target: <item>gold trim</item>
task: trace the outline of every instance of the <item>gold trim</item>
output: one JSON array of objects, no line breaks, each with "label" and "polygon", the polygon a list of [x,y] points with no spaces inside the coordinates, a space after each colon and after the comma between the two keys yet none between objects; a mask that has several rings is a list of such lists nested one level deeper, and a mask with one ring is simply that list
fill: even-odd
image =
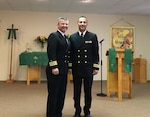
[{"label": "gold trim", "polygon": [[51,66],[55,66],[58,65],[57,61],[53,61],[49,62],[50,67]]},{"label": "gold trim", "polygon": [[69,63],[68,66],[71,67],[72,67],[72,63]]},{"label": "gold trim", "polygon": [[98,68],[99,68],[99,65],[97,64],[93,64],[93,67]]}]

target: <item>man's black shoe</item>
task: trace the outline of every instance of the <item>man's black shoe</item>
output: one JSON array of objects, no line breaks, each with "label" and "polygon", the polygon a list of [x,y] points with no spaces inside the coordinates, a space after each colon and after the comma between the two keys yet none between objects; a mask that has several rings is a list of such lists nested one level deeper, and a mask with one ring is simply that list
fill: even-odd
[{"label": "man's black shoe", "polygon": [[74,117],[81,117],[80,114],[75,114]]},{"label": "man's black shoe", "polygon": [[86,117],[91,117],[91,115],[89,114],[87,115],[84,116]]}]

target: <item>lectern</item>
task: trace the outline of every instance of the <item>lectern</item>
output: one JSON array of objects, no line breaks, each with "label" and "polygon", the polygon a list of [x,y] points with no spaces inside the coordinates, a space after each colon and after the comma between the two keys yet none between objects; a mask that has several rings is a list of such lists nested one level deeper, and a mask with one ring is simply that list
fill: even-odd
[{"label": "lectern", "polygon": [[125,65],[124,61],[125,57],[125,49],[119,49],[121,48],[117,49],[116,50],[116,55],[115,53],[116,57],[116,71],[112,72],[109,69],[109,57],[107,57],[107,96],[110,97],[110,93],[113,92],[117,93],[118,95],[118,101],[121,102],[122,100],[122,94],[123,92],[128,93],[128,98],[130,99],[132,96],[132,72],[126,72],[125,69],[124,65]]},{"label": "lectern", "polygon": [[133,72],[134,76],[134,81],[137,83],[146,83],[147,81],[147,60],[143,58],[139,57],[141,58],[135,58],[134,61],[134,74]]}]

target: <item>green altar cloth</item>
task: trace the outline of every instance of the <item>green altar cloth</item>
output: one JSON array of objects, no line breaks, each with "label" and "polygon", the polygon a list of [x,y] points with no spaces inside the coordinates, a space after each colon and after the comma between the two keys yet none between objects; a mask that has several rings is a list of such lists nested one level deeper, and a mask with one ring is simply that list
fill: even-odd
[{"label": "green altar cloth", "polygon": [[109,56],[109,71],[111,72],[115,72],[116,70],[116,52],[115,48],[110,48],[109,51],[108,55],[109,54],[108,58]]},{"label": "green altar cloth", "polygon": [[125,67],[124,65],[125,68],[125,72],[131,72],[132,70],[131,71],[132,67],[132,50],[130,49],[125,49],[124,56],[124,63]]},{"label": "green altar cloth", "polygon": [[47,52],[23,52],[19,55],[19,59],[20,65],[24,65],[39,66],[47,66],[48,62],[48,59]]}]

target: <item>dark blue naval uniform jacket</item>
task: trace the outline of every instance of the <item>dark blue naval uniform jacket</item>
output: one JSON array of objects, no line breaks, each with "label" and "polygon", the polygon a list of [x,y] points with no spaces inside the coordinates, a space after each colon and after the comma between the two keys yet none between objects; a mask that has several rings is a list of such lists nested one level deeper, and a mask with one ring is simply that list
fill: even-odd
[{"label": "dark blue naval uniform jacket", "polygon": [[[49,62],[46,69],[47,80],[48,85],[47,85],[48,90],[47,107],[47,113],[46,111],[47,117],[62,117],[62,111],[64,104],[65,95],[66,89],[67,80],[68,66],[68,59],[69,41],[67,44],[66,38],[62,36],[63,35],[59,32],[57,31],[55,32],[50,34],[48,38],[48,43],[47,50],[48,58]],[[57,68],[59,69],[59,73],[58,75],[54,75],[52,74],[52,70],[53,68]]]},{"label": "dark blue naval uniform jacket", "polygon": [[51,34],[49,38],[51,39],[49,40],[48,38],[48,44],[47,51],[49,62],[48,66],[47,66],[49,70],[50,73],[51,69],[55,68],[59,68],[59,73],[62,74],[67,74],[68,72],[68,56],[70,45],[69,41],[68,39],[68,44],[67,44],[65,39],[61,34],[59,31],[55,31],[57,32],[51,33]]},{"label": "dark blue naval uniform jacket", "polygon": [[84,36],[85,37],[81,37],[78,32],[75,33],[70,36],[71,46],[71,63],[73,63],[69,66],[72,67],[72,73],[82,77],[87,76],[91,76],[93,71],[93,69],[97,69],[98,71],[99,67],[99,49],[98,42],[96,34],[92,33],[88,31],[87,31]]}]

